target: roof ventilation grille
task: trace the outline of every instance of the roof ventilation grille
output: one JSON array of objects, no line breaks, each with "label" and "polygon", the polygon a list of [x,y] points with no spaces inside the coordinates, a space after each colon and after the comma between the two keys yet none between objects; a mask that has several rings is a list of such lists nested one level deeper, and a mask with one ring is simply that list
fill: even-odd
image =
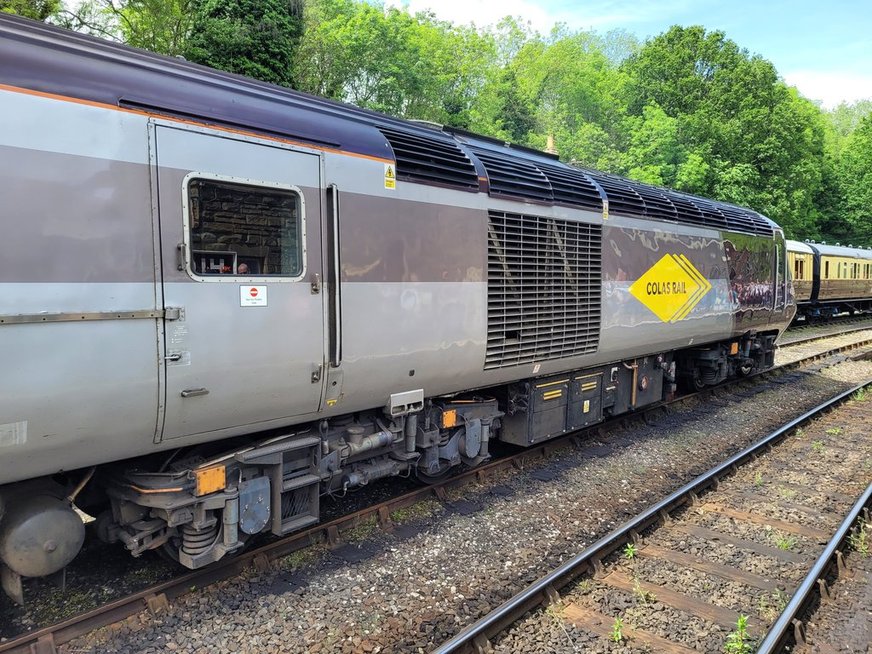
[{"label": "roof ventilation grille", "polygon": [[591,208],[602,212],[603,204],[602,199],[598,190],[586,173],[580,169],[564,166],[541,163],[537,163],[538,168],[546,174],[552,188],[553,198],[555,203]]},{"label": "roof ventilation grille", "polygon": [[485,167],[488,175],[491,195],[501,195],[513,197],[519,197],[540,202],[551,203],[553,199],[552,189],[548,179],[536,165],[529,161],[519,157],[510,158],[500,153],[471,146],[472,151]]},{"label": "roof ventilation grille", "polygon": [[393,149],[396,160],[398,179],[424,183],[457,187],[472,191],[479,191],[479,182],[475,167],[467,156],[454,141],[411,132],[405,132],[382,127],[380,131],[388,141]]},{"label": "roof ventilation grille", "polygon": [[645,216],[645,203],[628,181],[611,175],[588,172],[589,176],[601,187],[606,194],[609,204],[609,212],[635,216]]}]

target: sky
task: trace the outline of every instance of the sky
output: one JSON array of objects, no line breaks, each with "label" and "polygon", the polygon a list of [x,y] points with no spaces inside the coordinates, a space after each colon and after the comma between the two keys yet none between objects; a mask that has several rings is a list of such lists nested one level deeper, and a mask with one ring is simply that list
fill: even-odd
[{"label": "sky", "polygon": [[797,87],[801,94],[829,109],[843,102],[853,103],[860,99],[872,99],[872,0],[729,0],[504,0],[385,0],[388,6],[404,6],[411,12],[430,10],[439,18],[461,24],[473,23],[480,27],[494,24],[507,14],[517,17],[540,33],[547,34],[555,23],[562,22],[572,29],[589,29],[602,33],[622,28],[642,40],[661,33],[673,25],[701,25],[710,30],[721,30],[740,46],[771,61],[787,83]]}]

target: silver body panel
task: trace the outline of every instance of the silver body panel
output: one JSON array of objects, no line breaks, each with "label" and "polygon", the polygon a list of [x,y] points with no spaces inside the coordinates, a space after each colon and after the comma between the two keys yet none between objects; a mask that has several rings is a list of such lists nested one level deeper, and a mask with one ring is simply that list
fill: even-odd
[{"label": "silver body panel", "polygon": [[[744,324],[736,324],[722,234],[714,230],[613,216],[606,221],[595,212],[501,200],[473,193],[400,182],[394,191],[384,188],[384,161],[302,147],[115,110],[0,89],[0,190],[5,238],[0,247],[0,314],[49,312],[183,309],[182,318],[0,326],[0,348],[7,373],[0,385],[0,484],[333,415],[385,406],[391,394],[420,389],[429,397],[722,340],[750,329],[785,329],[784,316],[756,306]],[[484,371],[487,334],[487,211],[491,209],[603,224],[603,320],[596,354]],[[180,268],[178,245],[184,242],[183,190],[186,177],[196,172],[299,187],[305,199],[306,255],[300,279],[197,280]],[[712,289],[683,321],[665,324],[629,294],[629,285],[666,253],[684,253],[712,283]],[[342,364],[313,383],[313,372],[327,364],[327,294],[310,290],[314,275],[326,275],[324,188],[335,183],[343,196],[340,229]],[[268,286],[268,306],[240,307],[240,287],[248,283]],[[183,398],[182,391],[203,388],[209,394]]]}]

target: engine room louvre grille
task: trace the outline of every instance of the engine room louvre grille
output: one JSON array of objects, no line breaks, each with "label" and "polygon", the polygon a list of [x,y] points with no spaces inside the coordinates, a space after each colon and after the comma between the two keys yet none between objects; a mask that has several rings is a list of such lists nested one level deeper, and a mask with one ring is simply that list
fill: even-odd
[{"label": "engine room louvre grille", "polygon": [[727,219],[720,211],[715,203],[709,201],[695,196],[685,196],[701,213],[703,217],[704,223],[707,226],[723,229],[727,229]]},{"label": "engine room louvre grille", "polygon": [[752,217],[754,221],[756,228],[756,232],[761,235],[772,236],[774,235],[774,230],[772,226],[768,221],[758,214],[753,214]]},{"label": "engine room louvre grille", "polygon": [[498,153],[476,148],[469,148],[485,167],[489,181],[490,194],[525,198],[550,203],[553,199],[551,187],[548,179],[536,165],[519,157],[509,158]]},{"label": "engine room louvre grille", "polygon": [[599,192],[588,176],[581,170],[565,166],[551,165],[537,162],[537,167],[547,176],[552,188],[554,202],[558,203],[585,207],[594,209],[600,213],[603,208],[603,203]]},{"label": "engine room louvre grille", "polygon": [[398,178],[410,181],[459,187],[472,191],[479,191],[479,181],[475,166],[455,142],[434,138],[410,132],[403,132],[387,128],[380,128],[381,132],[388,141],[393,149],[396,160]]},{"label": "engine room louvre grille", "polygon": [[663,192],[655,188],[639,184],[634,184],[633,189],[638,193],[645,203],[645,210],[646,216],[655,219],[678,220],[678,215],[675,207],[667,195]]},{"label": "engine room louvre grille", "polygon": [[609,212],[635,216],[646,216],[645,202],[633,188],[629,181],[610,175],[589,173],[591,178],[603,189],[607,196],[609,204]]},{"label": "engine room louvre grille", "polygon": [[488,338],[484,369],[490,369],[593,353],[598,347],[601,316],[601,258],[602,226],[598,225],[531,215],[490,211],[488,233]]},{"label": "engine room louvre grille", "polygon": [[708,226],[709,224],[702,212],[691,200],[676,192],[667,192],[670,201],[677,211],[677,220],[682,223],[703,226]]}]

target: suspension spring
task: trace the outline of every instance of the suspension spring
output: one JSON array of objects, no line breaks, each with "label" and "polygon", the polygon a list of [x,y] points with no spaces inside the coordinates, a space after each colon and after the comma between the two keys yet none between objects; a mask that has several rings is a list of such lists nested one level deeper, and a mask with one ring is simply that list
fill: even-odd
[{"label": "suspension spring", "polygon": [[190,524],[183,525],[181,529],[182,533],[182,551],[191,556],[195,556],[208,551],[215,541],[218,535],[218,522],[204,529],[198,529]]}]

